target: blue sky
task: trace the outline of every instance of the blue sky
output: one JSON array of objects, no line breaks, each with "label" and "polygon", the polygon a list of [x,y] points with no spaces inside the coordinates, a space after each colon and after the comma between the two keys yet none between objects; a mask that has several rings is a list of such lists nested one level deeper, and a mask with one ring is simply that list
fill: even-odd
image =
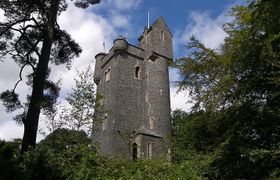
[{"label": "blue sky", "polygon": [[[187,44],[188,36],[192,35],[192,28],[189,26],[194,26],[198,23],[196,17],[204,19],[199,23],[205,23],[203,29],[207,31],[206,27],[209,22],[217,26],[212,28],[221,27],[223,23],[230,18],[226,17],[228,10],[235,4],[239,4],[241,1],[233,0],[216,0],[212,1],[208,0],[115,0],[117,1],[109,0],[103,0],[103,3],[90,9],[93,12],[102,16],[107,19],[109,19],[113,22],[120,21],[120,25],[115,27],[115,31],[116,35],[126,36],[130,43],[137,44],[137,39],[143,31],[143,27],[147,25],[147,14],[150,13],[150,23],[154,22],[158,18],[162,16],[165,20],[174,36],[174,57],[177,58],[184,56],[186,51],[184,47]],[[194,35],[200,35],[201,32],[194,33]],[[214,30],[208,27],[210,31]],[[216,47],[214,45],[209,47]],[[185,32],[189,30],[189,33]]]},{"label": "blue sky", "polygon": [[211,17],[214,18],[220,15],[224,10],[226,8],[231,4],[230,1],[222,0],[166,0],[144,0],[136,11],[135,16],[135,25],[136,27],[142,24],[146,24],[147,20],[146,16],[148,11],[150,12],[150,18],[152,22],[161,16],[165,19],[173,33],[176,29],[182,29],[188,22],[190,13],[195,11],[200,12],[209,12]]},{"label": "blue sky", "polygon": [[[77,8],[73,6],[73,1],[68,0],[69,4],[68,10],[59,16],[59,23],[61,28],[69,32],[72,37],[78,42],[83,49],[83,51],[79,58],[73,61],[71,70],[67,70],[64,66],[57,66],[51,65],[52,69],[51,77],[53,80],[62,79],[61,94],[60,100],[63,105],[66,103],[64,99],[70,92],[74,84],[75,71],[84,69],[90,64],[93,68],[95,64],[94,56],[103,50],[103,42],[106,42],[106,53],[111,48],[113,40],[120,35],[125,36],[131,44],[137,44],[137,39],[147,24],[147,13],[150,12],[150,24],[162,15],[173,34],[174,59],[179,58],[186,55],[187,51],[185,47],[190,36],[194,35],[208,47],[216,49],[222,43],[226,35],[221,28],[222,24],[231,20],[227,15],[229,10],[233,5],[243,3],[239,0],[101,0],[101,4],[92,7],[85,10]],[[13,114],[7,114],[1,102],[0,105],[0,138],[10,139],[22,136],[23,131],[23,127],[18,125],[12,120]],[[18,78],[19,67],[11,61],[8,60],[4,62],[0,62],[0,92],[13,87]],[[178,92],[175,87],[171,85],[170,92],[171,106],[173,110],[178,108],[189,111],[192,104],[188,103],[189,98],[186,92]],[[19,84],[17,91],[23,101],[28,93],[29,95],[31,90],[24,82]],[[177,70],[171,69],[169,74],[171,82],[178,80]],[[45,131],[46,127],[43,123],[44,117],[40,117],[40,128]],[[0,21],[4,21],[3,11],[0,10]],[[29,73],[28,68],[24,73]],[[39,140],[44,137],[39,136]]]}]

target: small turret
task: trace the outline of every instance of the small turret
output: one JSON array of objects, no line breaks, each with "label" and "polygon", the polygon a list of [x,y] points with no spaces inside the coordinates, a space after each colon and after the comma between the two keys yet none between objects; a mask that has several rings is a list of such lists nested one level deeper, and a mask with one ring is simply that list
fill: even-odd
[{"label": "small turret", "polygon": [[114,40],[114,46],[113,48],[115,53],[122,52],[126,52],[128,48],[128,42],[127,42],[125,37],[119,36],[118,38]]},{"label": "small turret", "polygon": [[101,72],[101,66],[102,62],[101,64],[102,59],[106,56],[106,53],[98,53],[95,57],[96,61],[95,68],[94,78],[94,82],[98,85],[100,81],[102,75]]}]

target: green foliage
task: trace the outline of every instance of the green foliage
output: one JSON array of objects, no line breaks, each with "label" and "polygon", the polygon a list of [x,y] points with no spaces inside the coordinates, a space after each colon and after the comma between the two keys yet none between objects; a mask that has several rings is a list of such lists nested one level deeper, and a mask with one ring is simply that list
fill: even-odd
[{"label": "green foliage", "polygon": [[86,129],[88,131],[92,130],[92,128],[97,121],[97,115],[95,110],[100,108],[100,95],[95,95],[95,89],[94,76],[93,71],[89,65],[86,70],[81,72],[77,72],[79,78],[75,78],[75,87],[72,89],[73,91],[66,99],[70,106],[64,107],[60,116],[65,121],[67,126],[73,129],[78,131],[82,129]]},{"label": "green foliage", "polygon": [[44,149],[44,147],[50,148],[55,152],[59,152],[64,150],[68,148],[69,147],[82,145],[80,144],[87,144],[91,143],[91,140],[84,131],[78,131],[66,129],[62,128],[63,129],[58,129],[54,131],[54,132],[50,134],[43,140],[38,144],[38,149]]},{"label": "green foliage", "polygon": [[85,132],[81,131],[77,131],[65,129],[58,129],[49,135],[43,140],[38,144],[37,152],[42,158],[43,162],[38,164],[44,164],[43,171],[45,174],[47,169],[54,177],[48,179],[84,179],[88,172],[88,168],[92,166],[94,167],[95,159],[97,157],[96,150],[95,146],[90,142],[92,142]]},{"label": "green foliage", "polygon": [[0,179],[12,179],[14,174],[18,173],[17,172],[16,169],[17,163],[17,159],[19,156],[19,146],[21,142],[19,140],[15,140],[12,142],[6,142],[2,140],[0,140],[0,167],[1,171],[0,175]]},{"label": "green foliage", "polygon": [[0,179],[40,179],[44,180],[61,179],[86,179],[86,177],[94,177],[96,172],[95,168],[99,166],[100,157],[97,156],[95,145],[91,143],[91,139],[87,137],[85,132],[63,129],[58,129],[41,142],[40,142],[35,150],[26,152],[22,155],[19,154],[19,142],[0,142],[0,161],[1,169],[5,170],[5,173],[1,173]]},{"label": "green foliage", "polygon": [[262,179],[279,173],[280,123],[280,85],[279,81],[280,69],[280,1],[276,0],[265,1],[261,0],[249,1],[248,6],[237,6],[232,9],[232,14],[235,19],[232,23],[225,24],[224,28],[228,35],[225,41],[217,51],[207,48],[199,41],[192,37],[188,46],[190,50],[189,57],[181,58],[177,63],[183,79],[179,84],[181,90],[189,90],[191,96],[194,103],[193,111],[189,114],[175,112],[174,117],[173,139],[174,145],[175,161],[182,159],[189,160],[193,154],[198,154],[198,157],[205,157],[207,162],[204,175],[214,179]]},{"label": "green foliage", "polygon": [[22,155],[19,154],[19,147],[20,142],[9,142],[1,141],[0,146],[0,167],[5,173],[0,173],[0,179],[15,179],[19,180],[23,179],[28,180],[38,179],[47,180],[58,179],[56,180],[73,179],[153,179],[157,180],[164,179],[200,179],[197,172],[198,170],[195,161],[190,161],[179,164],[172,164],[165,161],[157,160],[145,160],[131,161],[117,158],[109,159],[98,154],[96,150],[96,146],[89,139],[84,132],[63,129],[59,129],[48,136],[41,142],[40,142],[35,150],[26,152]]},{"label": "green foliage", "polygon": [[179,165],[175,165],[159,160],[146,160],[132,161],[128,161],[120,159],[111,159],[106,162],[104,169],[103,168],[100,174],[100,177],[95,179],[152,179],[156,180],[165,179],[199,179],[197,172],[193,169],[191,165],[187,163],[184,163]]},{"label": "green foliage", "polygon": [[[24,124],[24,134],[22,144],[22,153],[26,152],[31,147],[35,148],[37,131],[41,109],[45,106],[51,107],[56,101],[59,90],[55,83],[48,80],[50,72],[49,61],[57,65],[62,64],[66,64],[69,69],[71,60],[78,56],[82,51],[80,47],[71,37],[67,32],[61,29],[57,21],[58,16],[67,9],[68,4],[66,0],[20,0],[18,1],[0,0],[0,9],[4,11],[4,17],[0,23],[0,60],[7,59],[11,59],[20,66],[19,75],[19,79],[15,84],[14,88],[1,93],[0,98],[6,107],[8,112],[23,108],[23,113],[17,116],[16,119]],[[32,86],[32,92],[30,96],[27,96],[27,100],[24,105],[20,103],[18,96],[15,91],[19,83],[23,80],[22,76],[24,71],[29,66],[33,71],[27,75],[28,80],[27,84]],[[90,5],[100,3],[100,0],[76,0],[74,4],[78,7],[86,8]]]}]

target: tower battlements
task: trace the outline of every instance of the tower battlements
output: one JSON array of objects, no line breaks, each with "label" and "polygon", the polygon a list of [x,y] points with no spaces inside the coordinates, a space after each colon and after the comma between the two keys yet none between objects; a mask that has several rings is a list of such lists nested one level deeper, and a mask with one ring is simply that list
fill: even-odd
[{"label": "tower battlements", "polygon": [[170,111],[168,61],[173,59],[172,40],[172,35],[163,18],[160,18],[154,22],[150,28],[145,28],[143,34],[139,39],[139,45],[135,46],[128,43],[124,37],[119,37],[115,39],[114,44],[108,54],[100,53],[95,56],[96,60],[95,71],[95,82],[97,85],[97,92],[103,96],[102,101],[105,111],[101,117],[102,121],[98,126],[98,130],[93,135],[93,139],[99,143],[101,148],[102,153],[112,156],[119,156],[132,159],[139,158],[167,157],[170,150],[168,138],[167,138],[170,133]]}]

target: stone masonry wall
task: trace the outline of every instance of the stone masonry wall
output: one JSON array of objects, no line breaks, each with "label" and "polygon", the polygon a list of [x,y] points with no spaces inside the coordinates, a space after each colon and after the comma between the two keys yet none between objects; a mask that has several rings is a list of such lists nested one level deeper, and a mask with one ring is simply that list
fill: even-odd
[{"label": "stone masonry wall", "polygon": [[[149,149],[147,144],[152,145],[152,153],[153,157],[161,157],[165,156],[169,145],[168,137],[170,133],[170,105],[169,92],[168,61],[172,59],[172,35],[162,18],[159,18],[150,29],[145,29],[143,36],[140,39],[139,47],[128,44],[126,40],[122,37],[118,38],[114,41],[114,46],[108,54],[100,54],[96,56],[95,78],[97,85],[97,91],[103,95],[103,102],[105,110],[101,117],[102,121],[98,126],[98,130],[93,135],[93,139],[99,143],[101,152],[110,156],[119,156],[130,159],[131,157],[131,150],[128,144],[137,143],[137,153],[139,158],[147,158]],[[135,78],[135,70],[137,66],[139,69],[139,77]],[[106,75],[109,71],[111,77],[106,79]],[[122,136],[132,137],[127,139]]]}]

